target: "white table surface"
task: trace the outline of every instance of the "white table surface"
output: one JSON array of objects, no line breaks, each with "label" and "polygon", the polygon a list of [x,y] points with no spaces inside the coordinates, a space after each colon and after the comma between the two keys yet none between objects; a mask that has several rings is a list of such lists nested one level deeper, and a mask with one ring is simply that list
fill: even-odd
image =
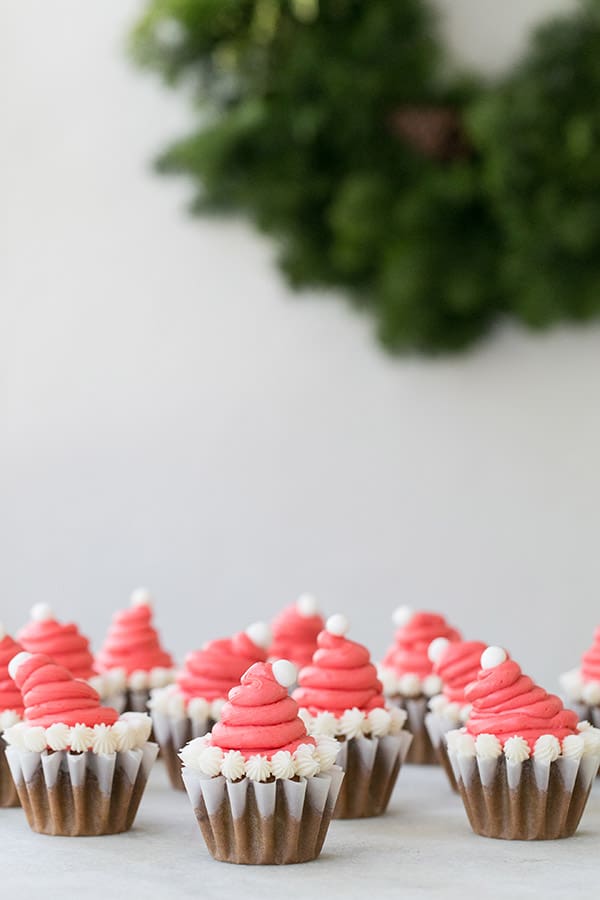
[{"label": "white table surface", "polygon": [[374,900],[387,897],[499,898],[558,897],[571,899],[582,895],[586,881],[596,891],[600,874],[600,778],[595,785],[577,836],[568,840],[532,843],[496,841],[478,837],[470,831],[460,799],[451,793],[442,771],[436,768],[404,767],[386,816],[378,819],[332,823],[320,860],[303,865],[274,867],[234,866],[213,861],[208,854],[186,795],[170,790],[162,762],[155,766],[133,830],[125,835],[94,838],[61,838],[36,835],[29,830],[21,810],[0,810],[1,886],[3,897],[39,898],[43,900],[78,898],[82,900],[192,898],[283,900],[301,898],[330,900],[359,897]]}]

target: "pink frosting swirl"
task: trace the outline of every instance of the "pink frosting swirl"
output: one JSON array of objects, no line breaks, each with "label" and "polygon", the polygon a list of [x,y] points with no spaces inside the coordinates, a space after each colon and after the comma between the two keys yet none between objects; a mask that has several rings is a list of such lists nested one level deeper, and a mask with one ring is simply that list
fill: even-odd
[{"label": "pink frosting swirl", "polygon": [[304,722],[298,717],[298,705],[288,694],[287,690],[274,677],[271,664],[260,662],[252,665],[242,677],[240,684],[230,690],[228,702],[222,708],[220,721],[213,728],[209,742],[225,751],[238,749],[246,759],[254,755],[263,755],[270,759],[277,751],[284,750],[292,752],[302,744],[315,744],[314,739],[308,736]]},{"label": "pink frosting swirl", "polygon": [[587,652],[583,654],[581,666],[581,677],[584,682],[600,682],[600,627],[594,632],[594,642],[592,646]]},{"label": "pink frosting swirl", "polygon": [[565,709],[560,699],[536,685],[531,678],[523,674],[518,664],[510,658],[493,668],[480,670],[476,680],[466,687],[465,695],[472,708],[466,727],[467,732],[474,736],[484,733],[494,734],[503,745],[507,739],[516,735],[523,737],[533,750],[536,741],[540,736],[550,734],[561,740],[568,735],[577,734],[577,713]]},{"label": "pink frosting swirl", "polygon": [[188,701],[194,698],[203,698],[210,701],[227,697],[230,690],[239,684],[241,677],[253,663],[266,661],[267,657],[266,651],[253,642],[245,632],[239,632],[231,638],[209,641],[202,649],[192,652],[186,657],[184,665],[176,680],[179,690]]},{"label": "pink frosting swirl", "polygon": [[431,674],[433,665],[428,656],[428,649],[430,644],[435,638],[444,637],[451,641],[461,640],[459,632],[450,626],[442,615],[429,612],[416,612],[405,625],[399,627],[395,633],[394,643],[387,652],[382,663],[384,667],[392,670],[398,677],[412,673],[422,679]]},{"label": "pink frosting swirl", "polygon": [[299,668],[309,664],[317,647],[317,639],[318,635],[324,627],[324,618],[319,614],[303,615],[295,603],[282,611],[272,622],[273,643],[270,649],[270,656],[275,659],[283,658],[291,661]]},{"label": "pink frosting swirl", "polygon": [[13,657],[23,650],[22,646],[12,639],[8,634],[0,642],[0,713],[9,710],[13,711],[22,717],[23,713],[23,704],[21,694],[18,688],[10,676],[8,670],[8,664]]},{"label": "pink frosting swirl", "polygon": [[95,660],[96,667],[100,673],[117,668],[124,669],[128,676],[135,671],[143,671],[148,672],[155,668],[173,668],[172,656],[161,647],[157,631],[152,625],[152,607],[146,603],[140,603],[122,611],[117,612],[114,616],[105,641]]},{"label": "pink frosting swirl", "polygon": [[299,686],[293,695],[299,706],[308,709],[312,716],[322,712],[328,712],[339,717],[348,709],[357,708],[363,711],[368,711],[385,705],[381,684],[377,677],[375,666],[371,663],[369,651],[362,645],[325,630],[318,635],[318,648],[313,657],[312,664],[302,669],[299,675]]},{"label": "pink frosting swirl", "polygon": [[487,646],[484,642],[472,641],[456,641],[448,644],[438,660],[433,664],[433,672],[441,678],[443,687],[442,692],[449,701],[458,703],[462,705],[466,705],[465,690],[466,686],[476,679],[480,670],[480,659]]},{"label": "pink frosting swirl", "polygon": [[52,617],[40,621],[32,620],[21,630],[17,637],[23,649],[30,653],[47,655],[60,665],[68,669],[76,678],[89,679],[95,675],[92,653],[89,648],[89,640],[81,634],[76,623],[61,623]]},{"label": "pink frosting swirl", "polygon": [[15,682],[21,692],[25,709],[24,720],[31,725],[47,728],[56,723],[63,723],[69,726],[81,724],[91,727],[98,724],[112,725],[119,718],[115,709],[101,706],[98,693],[85,681],[74,679],[67,669],[54,663],[48,656],[41,654],[34,654],[20,665],[15,675]]}]

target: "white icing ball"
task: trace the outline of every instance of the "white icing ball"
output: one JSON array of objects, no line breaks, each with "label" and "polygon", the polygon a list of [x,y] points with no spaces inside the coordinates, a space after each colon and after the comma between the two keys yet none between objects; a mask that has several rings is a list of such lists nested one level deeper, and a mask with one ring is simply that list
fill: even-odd
[{"label": "white icing ball", "polygon": [[428,657],[431,662],[434,663],[438,662],[446,648],[449,646],[449,639],[442,637],[437,637],[429,644],[428,651]]},{"label": "white icing ball", "polygon": [[400,628],[408,623],[413,615],[413,609],[406,605],[400,605],[394,612],[392,616],[393,623]]},{"label": "white icing ball", "polygon": [[296,683],[298,674],[296,666],[288,660],[284,659],[279,659],[272,663],[272,669],[275,680],[283,687],[287,688]]},{"label": "white icing ball", "polygon": [[54,615],[52,609],[49,604],[42,602],[36,604],[32,607],[30,615],[32,620],[40,622],[50,620],[54,618]]},{"label": "white icing ball", "polygon": [[312,594],[304,593],[298,597],[296,604],[296,608],[299,614],[304,617],[310,617],[316,615],[319,611],[318,603],[316,599]]},{"label": "white icing ball", "polygon": [[326,630],[330,633],[337,636],[343,636],[348,632],[350,625],[348,618],[342,614],[334,614],[327,619],[326,626]]},{"label": "white icing ball", "polygon": [[131,594],[131,606],[135,607],[145,605],[151,607],[153,602],[152,594],[145,588],[138,588]]},{"label": "white icing ball", "polygon": [[272,642],[272,635],[270,627],[265,622],[255,622],[246,629],[246,635],[258,646],[266,650]]},{"label": "white icing ball", "polygon": [[0,641],[4,639],[6,637],[7,633],[5,628],[2,622],[0,622]]},{"label": "white icing ball", "polygon": [[490,669],[500,665],[507,660],[507,654],[503,648],[496,646],[489,646],[482,654],[480,661],[481,669]]},{"label": "white icing ball", "polygon": [[33,656],[33,654],[23,651],[13,657],[10,662],[8,666],[8,671],[11,678],[14,679],[19,668]]}]

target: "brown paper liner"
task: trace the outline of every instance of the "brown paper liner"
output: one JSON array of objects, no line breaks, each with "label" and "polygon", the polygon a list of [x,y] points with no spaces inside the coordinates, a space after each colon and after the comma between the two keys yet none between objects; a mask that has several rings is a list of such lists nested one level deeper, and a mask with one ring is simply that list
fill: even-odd
[{"label": "brown paper liner", "polygon": [[[165,764],[171,785],[174,789],[178,790],[185,791],[185,786],[182,777],[182,762],[178,754],[181,749],[194,737],[191,720],[187,718],[184,731],[185,737],[180,746],[175,746],[172,732],[167,741],[159,741],[160,755]],[[207,732],[211,731],[216,721],[209,719],[207,723]]]},{"label": "brown paper liner", "polygon": [[445,739],[443,739],[437,747],[436,749],[438,760],[444,771],[448,779],[451,788],[455,793],[459,793],[459,789],[446,746]]},{"label": "brown paper liner", "polygon": [[327,803],[323,812],[318,811],[307,800],[303,806],[301,818],[296,818],[291,812],[282,782],[278,781],[276,785],[276,798],[273,816],[266,817],[260,814],[253,791],[249,789],[247,793],[245,813],[238,819],[233,818],[230,804],[226,799],[210,817],[202,795],[195,814],[209,851],[216,860],[235,864],[268,865],[282,865],[306,862],[316,859],[321,851],[332,816],[332,807]]},{"label": "brown paper liner", "polygon": [[17,789],[20,801],[32,830],[41,834],[68,836],[96,836],[120,833],[131,829],[147,782],[147,774],[141,765],[134,783],[130,781],[123,767],[116,763],[111,792],[107,794],[101,790],[97,777],[89,768],[86,772],[85,781],[81,787],[73,787],[68,771],[60,769],[56,782],[51,788],[47,788],[41,765],[31,781],[22,780]]},{"label": "brown paper liner", "polygon": [[6,743],[0,736],[0,808],[18,807],[20,804],[18,795],[5,754]]},{"label": "brown paper liner", "polygon": [[383,752],[378,748],[372,768],[367,768],[359,751],[356,739],[352,739],[347,742],[347,756],[344,765],[345,777],[341,786],[333,818],[338,819],[349,819],[373,817],[382,815],[386,810],[402,764],[402,754],[399,754],[391,769]]},{"label": "brown paper liner", "polygon": [[[423,697],[423,715],[416,720],[414,711],[405,726],[414,736],[404,763],[423,765],[437,765],[439,761],[438,754],[433,746],[425,725],[425,716],[427,712],[427,701]],[[391,704],[408,712],[408,704],[414,698],[406,698],[399,694],[395,694],[388,699]]]},{"label": "brown paper liner", "polygon": [[488,787],[483,785],[476,769],[467,786],[460,777],[458,785],[472,829],[476,833],[486,837],[509,840],[546,840],[563,838],[572,836],[576,830],[582,815],[590,790],[584,779],[577,777],[572,793],[566,788],[560,768],[556,763],[551,763],[547,790],[540,790],[536,782],[532,759],[527,760],[523,763],[520,781],[516,788],[511,789],[508,784],[506,764],[502,757],[498,760],[493,779]]}]

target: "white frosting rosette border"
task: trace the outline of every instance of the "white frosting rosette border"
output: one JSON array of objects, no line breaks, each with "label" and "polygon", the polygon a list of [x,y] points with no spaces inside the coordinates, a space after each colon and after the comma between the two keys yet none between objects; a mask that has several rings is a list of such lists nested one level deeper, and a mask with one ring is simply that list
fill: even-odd
[{"label": "white frosting rosette border", "polygon": [[399,696],[409,699],[416,699],[424,697],[429,698],[439,694],[442,689],[442,681],[440,677],[432,673],[423,678],[415,673],[406,673],[400,676],[392,670],[379,664],[377,668],[378,677],[382,684],[384,695],[389,698]]},{"label": "white frosting rosette border", "polygon": [[120,711],[124,708],[129,692],[130,700],[135,706],[136,711],[143,712],[147,708],[148,694],[155,689],[163,688],[174,683],[178,670],[171,668],[156,667],[149,670],[135,670],[128,675],[124,669],[120,668],[109,669],[92,677],[88,682],[98,693],[105,704],[113,707]]},{"label": "white frosting rosette border", "polygon": [[445,739],[449,758],[457,781],[468,787],[474,777],[478,777],[484,786],[489,786],[494,780],[499,760],[506,765],[507,781],[510,789],[516,789],[520,783],[524,762],[532,761],[537,786],[543,792],[548,786],[550,765],[555,764],[560,767],[566,791],[572,790],[576,780],[579,776],[588,787],[596,775],[600,764],[600,729],[594,727],[588,722],[579,722],[578,733],[566,737],[561,741],[552,734],[541,735],[537,740],[532,753],[526,740],[518,735],[512,736],[502,745],[496,736],[489,734],[480,734],[476,738],[461,729],[446,732]]},{"label": "white frosting rosette border", "polygon": [[90,752],[96,755],[110,756],[117,752],[128,752],[144,747],[150,735],[152,725],[150,717],[143,713],[125,713],[112,725],[101,724],[91,727],[79,723],[73,726],[58,722],[46,728],[23,721],[16,721],[2,732],[2,737],[8,746],[19,752],[34,754],[65,752],[73,754],[84,754]]},{"label": "white frosting rosette border", "polygon": [[471,704],[462,705],[451,701],[441,693],[431,698],[428,705],[429,709],[425,716],[425,726],[432,744],[437,749],[439,747],[445,734],[449,731],[460,728],[467,720],[471,710]]}]

